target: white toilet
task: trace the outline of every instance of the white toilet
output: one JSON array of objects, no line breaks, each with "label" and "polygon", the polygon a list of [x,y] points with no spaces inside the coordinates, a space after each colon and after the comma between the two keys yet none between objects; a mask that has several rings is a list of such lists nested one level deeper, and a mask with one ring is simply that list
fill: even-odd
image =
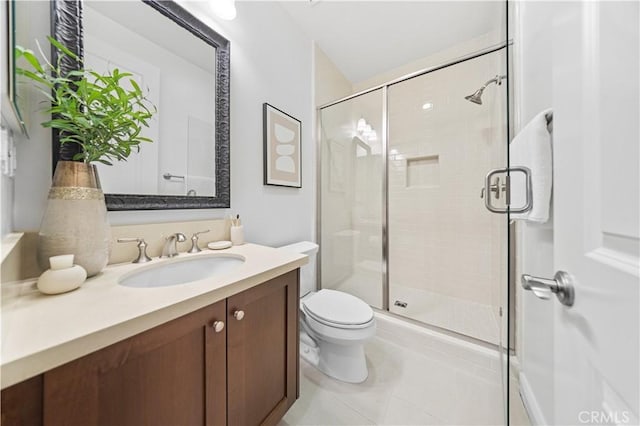
[{"label": "white toilet", "polygon": [[[300,268],[300,356],[329,376],[345,382],[356,383],[364,382],[368,375],[363,343],[375,335],[376,327],[373,311],[370,306],[360,299],[347,293],[326,289],[313,292],[313,262]],[[313,258],[318,250],[318,245],[311,242],[300,242],[282,247],[280,249],[308,255]]]}]

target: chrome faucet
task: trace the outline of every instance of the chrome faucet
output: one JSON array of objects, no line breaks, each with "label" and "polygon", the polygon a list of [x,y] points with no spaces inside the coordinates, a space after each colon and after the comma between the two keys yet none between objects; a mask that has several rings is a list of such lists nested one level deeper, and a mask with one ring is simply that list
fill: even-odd
[{"label": "chrome faucet", "polygon": [[179,253],[177,249],[177,243],[186,241],[186,236],[181,233],[175,233],[166,238],[162,253],[160,257],[162,258],[167,257],[173,257],[178,255]]}]

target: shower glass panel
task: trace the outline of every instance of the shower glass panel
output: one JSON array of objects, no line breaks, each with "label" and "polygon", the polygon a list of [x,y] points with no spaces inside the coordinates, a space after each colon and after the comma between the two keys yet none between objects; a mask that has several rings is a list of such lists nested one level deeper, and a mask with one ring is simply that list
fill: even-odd
[{"label": "shower glass panel", "polygon": [[500,298],[507,281],[507,225],[505,215],[493,214],[486,209],[480,195],[485,176],[490,169],[506,167],[507,161],[506,113],[507,87],[503,80],[489,84],[483,92],[481,105],[464,99],[493,77],[505,75],[505,51],[502,49],[388,86],[389,156],[388,172],[389,308],[391,312],[434,326],[497,345],[501,339]]},{"label": "shower glass panel", "polygon": [[383,149],[383,90],[376,90],[363,95],[322,109],[320,114],[321,126],[321,156],[320,213],[322,218],[320,233],[321,276],[322,288],[336,289],[355,295],[374,307],[383,308],[383,222],[383,192],[384,172]]}]

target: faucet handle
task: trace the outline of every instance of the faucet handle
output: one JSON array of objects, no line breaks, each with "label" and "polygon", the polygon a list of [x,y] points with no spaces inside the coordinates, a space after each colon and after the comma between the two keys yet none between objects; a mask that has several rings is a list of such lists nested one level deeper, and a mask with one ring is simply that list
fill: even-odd
[{"label": "faucet handle", "polygon": [[137,242],[139,244],[137,245],[139,252],[137,258],[132,261],[132,263],[144,263],[148,262],[152,260],[146,253],[147,243],[141,238],[118,238],[116,242],[121,243]]},{"label": "faucet handle", "polygon": [[201,251],[202,251],[198,246],[198,241],[199,235],[205,233],[210,232],[209,228],[208,230],[201,231],[194,233],[192,237],[191,238],[192,245],[189,251],[187,252],[192,253],[197,253]]}]

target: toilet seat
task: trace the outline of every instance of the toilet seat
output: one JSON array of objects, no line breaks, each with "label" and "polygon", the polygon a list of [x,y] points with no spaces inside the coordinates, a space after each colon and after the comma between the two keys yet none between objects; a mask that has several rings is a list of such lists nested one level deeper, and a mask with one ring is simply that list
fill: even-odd
[{"label": "toilet seat", "polygon": [[358,298],[349,294],[339,291],[323,289],[318,292],[302,300],[302,306],[304,313],[316,321],[327,326],[342,329],[360,329],[370,327],[374,319],[374,313],[370,306]]}]

